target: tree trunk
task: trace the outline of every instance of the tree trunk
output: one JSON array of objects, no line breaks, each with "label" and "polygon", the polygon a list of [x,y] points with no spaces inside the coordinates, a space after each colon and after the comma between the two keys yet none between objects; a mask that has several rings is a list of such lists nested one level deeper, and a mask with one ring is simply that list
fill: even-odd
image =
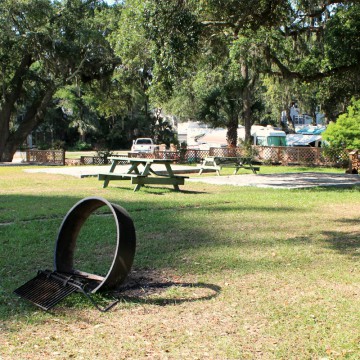
[{"label": "tree trunk", "polygon": [[52,84],[46,91],[41,98],[39,98],[28,108],[24,117],[17,130],[13,133],[9,133],[5,140],[2,153],[0,155],[0,161],[11,162],[16,151],[26,139],[26,138],[43,120],[48,106],[50,102],[55,91],[56,87]]},{"label": "tree trunk", "polygon": [[247,85],[243,91],[243,114],[245,130],[245,142],[250,142],[251,140],[251,127],[252,123],[251,102],[251,93],[249,87]]},{"label": "tree trunk", "polygon": [[11,116],[13,112],[15,103],[21,95],[21,91],[25,74],[32,62],[31,55],[25,54],[10,83],[7,91],[3,95],[3,100],[2,98],[3,105],[0,110],[0,161],[11,161],[7,155],[3,156],[8,138],[9,138],[10,134],[9,128]]},{"label": "tree trunk", "polygon": [[238,138],[237,130],[238,128],[238,118],[237,114],[233,113],[227,127],[227,133],[226,138],[227,136],[227,142],[229,147],[234,148],[237,146]]},{"label": "tree trunk", "polygon": [[293,120],[290,114],[290,108],[288,105],[286,108],[286,115],[288,123],[288,130],[287,128],[288,133],[295,133],[295,125]]},{"label": "tree trunk", "polygon": [[251,80],[249,76],[249,71],[248,64],[246,59],[241,59],[241,74],[245,82],[245,86],[242,92],[243,104],[243,116],[245,131],[245,142],[250,142],[251,140],[252,113],[251,107],[252,103],[252,92],[254,88],[256,81],[256,76],[254,73]]}]

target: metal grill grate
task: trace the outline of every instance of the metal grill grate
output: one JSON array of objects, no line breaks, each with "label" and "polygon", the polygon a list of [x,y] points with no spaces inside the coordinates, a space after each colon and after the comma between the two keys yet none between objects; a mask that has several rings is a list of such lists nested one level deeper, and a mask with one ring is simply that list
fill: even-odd
[{"label": "metal grill grate", "polygon": [[49,310],[70,294],[80,289],[79,286],[73,282],[68,282],[69,278],[59,274],[55,274],[48,270],[44,271],[40,271],[37,276],[26,283],[14,291],[15,294],[31,302],[45,310]]}]

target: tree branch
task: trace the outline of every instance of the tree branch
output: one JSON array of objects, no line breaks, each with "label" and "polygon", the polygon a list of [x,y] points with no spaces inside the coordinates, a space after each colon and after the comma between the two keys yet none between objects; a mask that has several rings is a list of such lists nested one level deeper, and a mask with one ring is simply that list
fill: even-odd
[{"label": "tree branch", "polygon": [[351,71],[358,71],[358,64],[344,65],[333,68],[323,72],[320,71],[316,73],[310,75],[306,75],[299,72],[293,71],[286,66],[274,55],[270,53],[270,58],[273,63],[279,68],[280,72],[275,72],[269,71],[268,73],[275,75],[281,75],[285,79],[297,79],[305,81],[312,81],[319,80],[327,78],[331,76],[342,74]]}]

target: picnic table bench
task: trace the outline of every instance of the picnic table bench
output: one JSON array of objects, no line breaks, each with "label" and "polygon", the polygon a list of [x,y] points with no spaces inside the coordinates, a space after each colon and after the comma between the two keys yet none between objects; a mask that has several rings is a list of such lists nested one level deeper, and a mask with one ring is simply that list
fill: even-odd
[{"label": "picnic table bench", "polygon": [[224,167],[234,167],[235,169],[233,174],[235,175],[240,168],[249,169],[255,174],[260,170],[260,167],[253,166],[250,158],[234,157],[206,157],[199,166],[200,168],[199,175],[201,175],[204,169],[211,170],[215,170],[218,176],[220,176],[220,170]]},{"label": "picnic table bench", "polygon": [[[144,185],[151,184],[168,185],[172,185],[175,190],[180,190],[178,185],[184,185],[186,176],[181,176],[175,175],[171,167],[172,160],[168,159],[153,159],[139,158],[117,157],[111,157],[109,158],[112,162],[109,172],[98,174],[98,180],[104,181],[103,187],[106,188],[111,180],[127,180],[131,179],[131,183],[136,185],[133,191],[137,191]],[[124,162],[130,165],[129,169],[124,173],[118,173],[114,172],[117,165]],[[159,173],[151,167],[156,164],[165,165],[165,173]]]}]

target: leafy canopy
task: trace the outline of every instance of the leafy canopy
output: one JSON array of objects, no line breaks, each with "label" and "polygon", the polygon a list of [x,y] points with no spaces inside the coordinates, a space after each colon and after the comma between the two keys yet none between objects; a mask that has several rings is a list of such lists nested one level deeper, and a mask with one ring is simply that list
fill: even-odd
[{"label": "leafy canopy", "polygon": [[339,116],[336,123],[330,123],[323,135],[323,139],[329,142],[330,146],[335,148],[360,149],[360,99],[358,100],[353,100],[351,105],[347,108],[347,112]]}]

